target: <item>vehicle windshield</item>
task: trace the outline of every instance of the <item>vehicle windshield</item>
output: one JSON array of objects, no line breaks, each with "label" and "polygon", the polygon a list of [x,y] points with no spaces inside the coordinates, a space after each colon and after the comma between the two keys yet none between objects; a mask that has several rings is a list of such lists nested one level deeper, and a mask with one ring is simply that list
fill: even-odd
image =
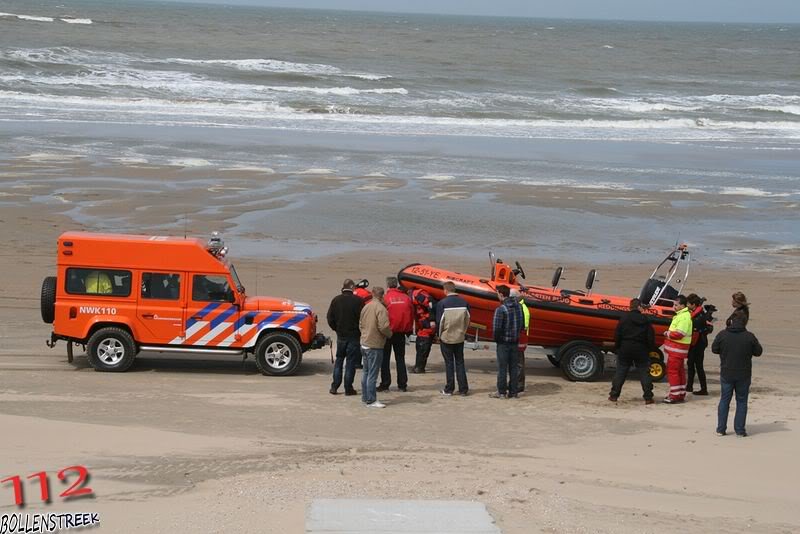
[{"label": "vehicle windshield", "polygon": [[239,278],[236,270],[233,264],[229,264],[230,272],[237,289],[241,293],[245,293],[245,289],[241,282]]}]

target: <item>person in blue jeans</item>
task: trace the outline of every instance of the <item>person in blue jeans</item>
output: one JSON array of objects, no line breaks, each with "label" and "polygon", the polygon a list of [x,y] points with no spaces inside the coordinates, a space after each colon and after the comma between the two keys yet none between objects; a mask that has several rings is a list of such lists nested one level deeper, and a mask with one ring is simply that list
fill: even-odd
[{"label": "person in blue jeans", "polygon": [[518,299],[510,296],[510,287],[500,284],[496,289],[502,303],[495,311],[493,319],[493,333],[497,349],[497,391],[488,395],[493,398],[517,398],[518,376],[518,342],[520,333],[524,326],[524,317]]},{"label": "person in blue jeans", "polygon": [[746,426],[747,406],[752,374],[752,357],[760,357],[764,350],[755,335],[746,330],[744,317],[735,317],[729,326],[717,335],[712,345],[712,352],[720,355],[721,366],[720,373],[721,394],[718,411],[717,435],[722,436],[726,435],[730,402],[735,393],[736,399],[736,409],[734,419],[734,429],[738,437],[747,437]]},{"label": "person in blue jeans", "polygon": [[362,373],[362,401],[365,406],[372,408],[385,408],[384,404],[377,400],[377,377],[383,359],[385,342],[392,336],[388,313],[383,301],[385,291],[380,287],[375,287],[372,291],[373,299],[362,308],[360,316],[359,327],[361,334],[360,342],[364,357],[364,367]]},{"label": "person in blue jeans", "polygon": [[358,296],[354,295],[354,282],[350,279],[344,279],[341,293],[332,300],[327,313],[327,321],[329,325],[337,334],[337,348],[330,393],[336,395],[344,377],[345,395],[351,396],[358,393],[353,387],[356,365],[361,362],[360,333],[359,323],[363,302]]}]

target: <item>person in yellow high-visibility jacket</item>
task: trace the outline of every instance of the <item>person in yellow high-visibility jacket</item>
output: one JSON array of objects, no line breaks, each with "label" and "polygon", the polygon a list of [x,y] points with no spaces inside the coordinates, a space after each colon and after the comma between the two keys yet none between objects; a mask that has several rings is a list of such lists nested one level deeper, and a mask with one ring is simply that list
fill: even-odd
[{"label": "person in yellow high-visibility jacket", "polygon": [[87,274],[85,281],[85,289],[87,294],[112,294],[113,290],[111,281],[108,275],[103,272],[94,270]]},{"label": "person in yellow high-visibility jacket", "polygon": [[525,303],[523,295],[516,289],[512,289],[510,294],[518,299],[523,313],[524,325],[523,329],[520,333],[518,343],[518,357],[517,361],[518,365],[518,386],[517,391],[522,393],[525,389],[525,351],[527,347],[530,324],[530,311]]},{"label": "person in yellow high-visibility jacket", "polygon": [[687,297],[680,295],[675,300],[674,308],[675,312],[669,328],[665,333],[665,342],[664,347],[667,357],[667,376],[670,388],[668,396],[662,402],[669,404],[681,403],[685,401],[687,377],[685,363],[691,345],[693,329],[691,314],[687,306]]}]

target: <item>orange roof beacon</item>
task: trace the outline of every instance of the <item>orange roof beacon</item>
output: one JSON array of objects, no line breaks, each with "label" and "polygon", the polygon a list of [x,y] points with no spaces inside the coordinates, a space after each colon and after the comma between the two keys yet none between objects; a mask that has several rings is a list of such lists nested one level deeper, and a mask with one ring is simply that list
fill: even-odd
[{"label": "orange roof beacon", "polygon": [[[456,286],[456,292],[466,299],[470,306],[471,318],[469,333],[475,340],[471,345],[476,349],[479,340],[493,340],[492,319],[495,310],[500,304],[496,291],[497,286],[503,284],[520,290],[531,313],[531,323],[527,344],[543,347],[553,365],[561,368],[567,378],[574,381],[590,381],[603,373],[605,352],[613,350],[615,331],[618,321],[629,309],[630,298],[619,296],[592,293],[597,271],[593,269],[589,272],[584,290],[568,290],[558,288],[563,272],[562,266],[556,269],[550,286],[544,287],[524,284],[525,274],[518,261],[515,268],[490,254],[491,275],[487,278],[450,271],[428,265],[414,264],[408,265],[399,272],[398,278],[404,287],[425,289],[436,299],[443,298],[443,282],[452,281]],[[682,290],[689,273],[690,257],[687,244],[676,245],[644,284],[639,296],[654,327],[658,344],[663,343],[663,334],[668,328],[672,317],[674,300]],[[651,359],[650,374],[658,381],[665,375],[665,363],[661,351],[657,350],[650,354]],[[704,305],[709,315],[717,309],[711,305]]]},{"label": "orange roof beacon", "polygon": [[57,251],[57,276],[44,278],[41,295],[41,312],[44,323],[52,323],[53,328],[48,345],[52,348],[58,340],[66,340],[68,358],[71,363],[74,343],[84,345],[91,365],[98,371],[122,372],[130,368],[139,350],[205,354],[254,356],[259,370],[266,375],[292,375],[298,368],[304,351],[324,346],[329,339],[316,332],[317,317],[309,305],[280,298],[247,296],[234,267],[226,258],[227,248],[216,232],[207,243],[195,238],[68,232],[59,236]]}]

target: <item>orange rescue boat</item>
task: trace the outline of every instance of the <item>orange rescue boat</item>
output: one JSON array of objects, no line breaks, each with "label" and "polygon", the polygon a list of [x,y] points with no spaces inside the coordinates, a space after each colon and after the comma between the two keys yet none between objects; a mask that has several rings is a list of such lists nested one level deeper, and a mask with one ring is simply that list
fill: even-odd
[{"label": "orange rescue boat", "polygon": [[[470,337],[476,342],[493,340],[492,323],[494,311],[500,305],[495,286],[504,285],[520,290],[532,314],[528,344],[545,348],[550,363],[562,369],[567,378],[577,381],[589,381],[602,374],[604,365],[604,352],[613,351],[615,331],[618,321],[629,308],[630,297],[600,294],[591,292],[598,272],[594,269],[589,272],[584,290],[559,289],[559,284],[563,271],[562,266],[556,269],[549,287],[526,285],[524,268],[517,261],[514,267],[496,258],[490,252],[491,272],[488,279],[420,264],[410,264],[399,272],[398,278],[404,287],[425,289],[437,300],[444,297],[443,282],[452,281],[456,286],[456,290],[470,305],[471,320]],[[663,334],[668,328],[674,313],[674,300],[681,292],[689,274],[690,256],[687,244],[677,245],[655,269],[638,294],[654,327],[658,346],[663,343]],[[657,380],[662,379],[666,370],[662,352],[657,349],[651,353],[650,375]],[[711,313],[716,309],[709,305],[705,309]]]}]

